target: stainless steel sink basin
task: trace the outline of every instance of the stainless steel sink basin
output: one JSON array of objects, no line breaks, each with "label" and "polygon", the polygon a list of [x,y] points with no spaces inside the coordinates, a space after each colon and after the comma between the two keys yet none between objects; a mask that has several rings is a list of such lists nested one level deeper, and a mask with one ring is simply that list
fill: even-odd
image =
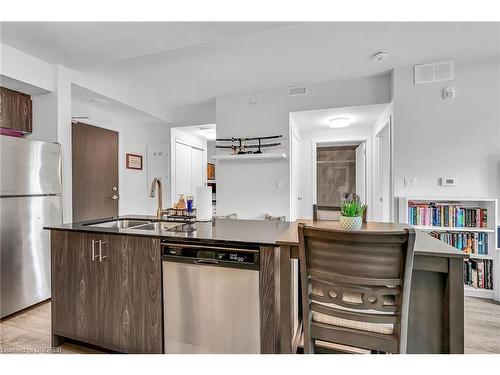
[{"label": "stainless steel sink basin", "polygon": [[156,230],[164,231],[169,230],[175,227],[183,225],[183,223],[179,222],[153,222],[143,225],[135,226],[129,229],[137,230],[141,230],[158,231]]},{"label": "stainless steel sink basin", "polygon": [[89,224],[86,226],[93,227],[112,228],[121,229],[132,228],[132,227],[148,225],[150,222],[149,220],[129,219],[121,219],[117,220],[107,221],[93,224]]}]

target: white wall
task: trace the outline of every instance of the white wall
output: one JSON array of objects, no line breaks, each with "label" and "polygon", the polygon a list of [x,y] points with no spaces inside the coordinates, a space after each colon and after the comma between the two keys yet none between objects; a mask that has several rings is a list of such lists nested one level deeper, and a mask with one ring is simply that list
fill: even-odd
[{"label": "white wall", "polygon": [[[152,125],[131,120],[127,117],[115,113],[111,107],[99,107],[88,102],[72,99],[72,110],[74,114],[84,114],[90,118],[82,121],[86,123],[119,132],[119,159],[119,215],[136,214],[143,214],[154,215],[156,211],[156,198],[149,197],[150,189],[150,182],[147,175],[147,144],[168,143],[170,128],[166,125]],[[125,153],[139,154],[143,156],[143,170],[125,169]]]},{"label": "white wall", "polygon": [[[309,86],[309,95],[287,98],[285,88],[256,93],[250,93],[219,97],[216,98],[217,138],[273,135],[282,134],[287,137],[289,133],[289,113],[306,110],[386,103],[390,101],[391,85],[390,76],[378,76],[367,78],[332,82]],[[222,215],[235,212],[243,218],[262,218],[265,213],[290,216],[290,186],[289,159],[268,161],[219,161],[217,173],[217,213]],[[251,99],[255,100],[255,104],[250,103]]]},{"label": "white wall", "polygon": [[177,127],[182,126],[186,126],[207,124],[211,124],[215,123],[216,119],[216,106],[215,102],[209,102],[193,105],[182,106],[174,107],[172,110],[171,121],[173,125]]},{"label": "white wall", "polygon": [[27,139],[31,139],[52,142],[58,142],[57,113],[57,93],[46,93],[48,94],[36,95],[32,96],[33,129],[32,133],[26,136]]},{"label": "white wall", "polygon": [[[394,92],[394,179],[395,196],[421,195],[447,197],[493,197],[500,198],[500,60],[498,58],[476,61],[455,61],[455,77],[453,81],[413,85],[413,71],[411,66],[395,69],[393,76]],[[441,89],[448,86],[456,87],[456,100],[442,100]],[[439,177],[457,177],[457,187],[441,187],[438,182]],[[404,177],[415,177],[418,185],[414,188],[404,188]]]}]

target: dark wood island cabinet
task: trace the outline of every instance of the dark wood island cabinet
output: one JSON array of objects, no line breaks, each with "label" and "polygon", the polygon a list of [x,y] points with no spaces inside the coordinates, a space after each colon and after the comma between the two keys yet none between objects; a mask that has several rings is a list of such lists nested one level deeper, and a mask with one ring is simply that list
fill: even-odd
[{"label": "dark wood island cabinet", "polygon": [[162,353],[163,349],[162,333],[163,327],[162,316],[160,239],[148,237],[65,231],[51,231],[52,303],[52,324],[53,346],[58,346],[67,338],[87,343],[110,350],[127,353]]}]

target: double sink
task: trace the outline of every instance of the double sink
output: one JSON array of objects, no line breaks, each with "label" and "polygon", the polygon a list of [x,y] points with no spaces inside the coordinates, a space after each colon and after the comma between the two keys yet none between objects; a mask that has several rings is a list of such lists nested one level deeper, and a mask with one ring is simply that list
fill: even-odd
[{"label": "double sink", "polygon": [[160,221],[153,221],[145,219],[115,219],[113,220],[95,223],[86,224],[86,226],[93,227],[102,228],[125,229],[147,231],[167,231],[185,224],[184,222]]}]

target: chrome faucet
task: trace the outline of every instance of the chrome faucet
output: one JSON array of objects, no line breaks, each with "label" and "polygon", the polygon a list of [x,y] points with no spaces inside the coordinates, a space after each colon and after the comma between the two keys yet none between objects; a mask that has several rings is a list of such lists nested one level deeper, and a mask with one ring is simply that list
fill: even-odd
[{"label": "chrome faucet", "polygon": [[154,197],[155,195],[155,188],[157,187],[158,192],[158,196],[157,203],[158,201],[157,214],[157,219],[161,219],[163,215],[167,213],[167,210],[162,209],[162,189],[161,180],[158,178],[154,178],[151,185],[150,196],[150,197]]}]

